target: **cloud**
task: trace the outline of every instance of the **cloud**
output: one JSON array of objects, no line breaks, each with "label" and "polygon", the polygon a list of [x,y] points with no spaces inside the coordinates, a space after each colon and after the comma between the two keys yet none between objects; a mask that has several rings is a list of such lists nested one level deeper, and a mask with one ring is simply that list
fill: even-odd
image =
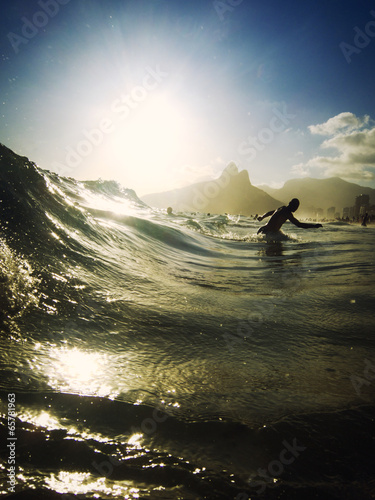
[{"label": "cloud", "polygon": [[325,135],[334,135],[340,131],[348,131],[356,129],[359,129],[368,124],[370,118],[367,114],[361,119],[357,117],[352,113],[348,112],[343,112],[330,119],[325,123],[316,125],[312,125],[308,127],[312,134]]},{"label": "cloud", "polygon": [[311,175],[313,171],[322,174],[327,177],[332,177],[337,176],[352,181],[370,181],[375,179],[375,126],[373,121],[367,115],[362,118],[357,117],[351,113],[341,113],[322,124],[309,126],[310,133],[331,136],[324,140],[320,146],[320,150],[327,150],[327,155],[319,154],[309,160],[305,163],[301,163],[292,167],[292,171],[301,176]]},{"label": "cloud", "polygon": [[302,163],[300,163],[298,164],[293,166],[292,169],[291,169],[293,173],[301,177],[305,177],[309,175],[310,174],[310,170],[309,166]]}]

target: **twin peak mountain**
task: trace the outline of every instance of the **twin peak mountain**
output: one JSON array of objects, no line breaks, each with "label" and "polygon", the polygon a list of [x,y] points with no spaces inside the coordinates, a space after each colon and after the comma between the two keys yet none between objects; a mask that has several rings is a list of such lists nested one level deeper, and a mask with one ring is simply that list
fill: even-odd
[{"label": "twin peak mountain", "polygon": [[257,213],[262,213],[274,209],[283,204],[262,190],[252,185],[250,181],[247,169],[239,172],[235,163],[231,162],[226,167],[219,178],[210,181],[200,182],[181,188],[165,192],[146,195],[142,197],[142,200],[149,205],[158,208],[164,208],[171,206],[174,211],[201,212],[206,212],[218,214],[224,213],[250,215]]}]

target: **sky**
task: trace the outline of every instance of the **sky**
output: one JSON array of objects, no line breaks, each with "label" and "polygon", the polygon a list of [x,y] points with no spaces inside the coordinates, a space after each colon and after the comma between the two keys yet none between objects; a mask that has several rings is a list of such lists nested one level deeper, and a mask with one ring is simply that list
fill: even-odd
[{"label": "sky", "polygon": [[218,177],[228,163],[234,161],[240,170],[247,169],[252,184],[280,187],[289,179],[307,177],[323,178],[337,176],[364,186],[375,187],[375,5],[369,0],[317,0],[313,2],[285,0],[51,0],[3,0],[0,24],[0,142],[46,169],[81,180],[101,178],[115,180],[140,195],[163,191]]}]

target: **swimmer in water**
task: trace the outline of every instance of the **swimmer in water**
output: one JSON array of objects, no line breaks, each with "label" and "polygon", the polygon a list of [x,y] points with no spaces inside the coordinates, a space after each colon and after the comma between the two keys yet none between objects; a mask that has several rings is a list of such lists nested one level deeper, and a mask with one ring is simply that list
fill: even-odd
[{"label": "swimmer in water", "polygon": [[283,206],[274,211],[268,212],[258,218],[259,222],[260,221],[267,217],[271,216],[271,218],[267,224],[263,226],[258,230],[257,234],[264,233],[264,234],[273,233],[279,233],[282,225],[288,220],[294,224],[298,227],[306,229],[309,228],[318,228],[323,226],[321,224],[303,223],[299,221],[294,217],[293,213],[298,209],[299,205],[299,200],[295,198],[290,201],[289,206]]},{"label": "swimmer in water", "polygon": [[369,218],[367,211],[363,218],[362,223],[361,225],[365,227],[367,226],[367,222]]}]

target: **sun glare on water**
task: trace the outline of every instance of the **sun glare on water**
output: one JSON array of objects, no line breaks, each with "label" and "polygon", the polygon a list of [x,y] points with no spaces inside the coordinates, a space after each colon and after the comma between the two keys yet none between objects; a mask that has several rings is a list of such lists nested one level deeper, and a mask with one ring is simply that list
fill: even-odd
[{"label": "sun glare on water", "polygon": [[53,474],[48,478],[46,480],[46,485],[52,490],[62,494],[86,495],[95,492],[93,499],[103,495],[107,498],[134,499],[139,499],[139,489],[132,486],[131,482],[123,481],[121,485],[118,484],[109,486],[105,478],[97,478],[88,473],[61,471],[57,475]]},{"label": "sun glare on water", "polygon": [[85,352],[78,349],[56,348],[52,348],[50,353],[51,357],[51,363],[47,374],[49,378],[50,385],[64,392],[68,392],[77,393],[83,395],[89,395],[106,396],[110,394],[110,389],[103,381],[107,369],[109,369],[107,356],[94,352]]}]

